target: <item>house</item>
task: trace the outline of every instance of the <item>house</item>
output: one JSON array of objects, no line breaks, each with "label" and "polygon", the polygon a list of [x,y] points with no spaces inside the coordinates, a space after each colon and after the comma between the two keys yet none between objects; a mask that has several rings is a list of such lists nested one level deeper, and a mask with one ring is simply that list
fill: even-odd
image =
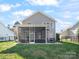
[{"label": "house", "polygon": [[55,20],[52,18],[41,12],[37,12],[35,13],[21,22],[23,23],[19,26],[18,27],[18,37],[17,35],[19,42],[24,43],[51,43],[55,41],[56,41],[56,37],[55,26]]},{"label": "house", "polygon": [[14,40],[14,36],[15,36],[14,32],[13,32],[6,27],[0,22],[0,41],[5,41]]},{"label": "house", "polygon": [[62,40],[64,39],[68,40],[66,39],[70,39],[70,41],[77,42],[79,41],[78,36],[79,23],[78,21],[77,23],[70,28],[65,31],[64,30],[61,34],[61,38]]},{"label": "house", "polygon": [[72,33],[73,31],[72,37],[74,41],[79,42],[79,36],[78,38],[79,34],[78,32],[79,30],[79,22],[77,22],[71,29]]},{"label": "house", "polygon": [[15,25],[13,26],[12,30],[16,35],[17,37],[18,31],[18,26],[19,26],[22,24],[18,21],[17,21],[13,24]]},{"label": "house", "polygon": [[61,40],[65,39],[66,40],[70,40],[72,38],[72,34],[73,34],[71,30],[71,28],[69,28],[65,30],[60,33],[60,36]]}]

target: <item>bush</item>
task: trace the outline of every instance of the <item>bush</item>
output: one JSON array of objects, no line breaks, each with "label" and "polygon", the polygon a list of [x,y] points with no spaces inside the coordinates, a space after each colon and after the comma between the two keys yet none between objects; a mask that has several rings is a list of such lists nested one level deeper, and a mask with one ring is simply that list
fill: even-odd
[{"label": "bush", "polygon": [[56,41],[60,41],[60,34],[57,33],[56,36]]}]

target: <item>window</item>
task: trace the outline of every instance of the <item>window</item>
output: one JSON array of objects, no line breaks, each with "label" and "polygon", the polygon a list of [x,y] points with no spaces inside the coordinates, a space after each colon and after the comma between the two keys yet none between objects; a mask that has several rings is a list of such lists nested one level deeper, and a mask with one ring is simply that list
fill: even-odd
[{"label": "window", "polygon": [[5,38],[4,37],[0,37],[0,40],[4,40]]}]

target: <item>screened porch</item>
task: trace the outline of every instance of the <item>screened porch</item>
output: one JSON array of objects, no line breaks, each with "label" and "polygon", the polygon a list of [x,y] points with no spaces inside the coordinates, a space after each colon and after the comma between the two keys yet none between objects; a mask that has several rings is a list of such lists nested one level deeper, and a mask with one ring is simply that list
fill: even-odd
[{"label": "screened porch", "polygon": [[43,27],[19,27],[18,30],[19,30],[18,34],[19,38],[19,41],[23,43],[45,43],[46,41],[46,30],[45,29],[47,28]]}]

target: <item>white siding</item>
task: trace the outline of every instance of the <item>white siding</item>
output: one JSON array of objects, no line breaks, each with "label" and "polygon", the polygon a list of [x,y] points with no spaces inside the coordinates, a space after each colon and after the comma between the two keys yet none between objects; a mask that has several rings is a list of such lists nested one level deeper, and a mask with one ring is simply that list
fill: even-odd
[{"label": "white siding", "polygon": [[[0,41],[14,40],[14,36],[15,36],[14,33],[7,28],[4,25],[0,23]],[[11,39],[10,37],[12,37]],[[9,38],[10,38],[10,39]]]},{"label": "white siding", "polygon": [[49,29],[48,34],[48,38],[55,38],[56,35],[55,30],[55,20],[49,17],[48,17],[45,15],[39,12],[29,17],[22,22],[22,26],[26,25],[30,25],[28,24],[33,25],[46,25],[47,29]]}]

